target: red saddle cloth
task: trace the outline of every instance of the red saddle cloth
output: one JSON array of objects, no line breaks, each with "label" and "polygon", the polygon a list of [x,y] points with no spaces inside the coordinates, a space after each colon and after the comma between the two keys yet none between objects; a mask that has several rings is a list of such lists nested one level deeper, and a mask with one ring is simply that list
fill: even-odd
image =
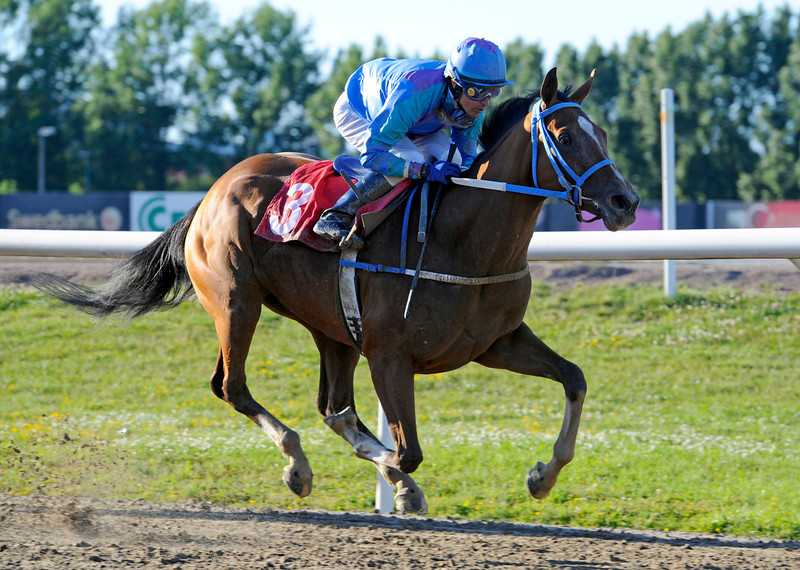
[{"label": "red saddle cloth", "polygon": [[[334,205],[349,188],[345,180],[334,170],[332,161],[316,161],[302,166],[293,173],[270,203],[262,220],[256,230],[255,234],[271,241],[282,242],[297,240],[319,251],[337,251],[337,243],[314,234],[313,227],[323,212]],[[383,197],[360,208],[356,217],[361,232],[361,214],[380,211],[405,189],[410,180],[404,180]]]}]

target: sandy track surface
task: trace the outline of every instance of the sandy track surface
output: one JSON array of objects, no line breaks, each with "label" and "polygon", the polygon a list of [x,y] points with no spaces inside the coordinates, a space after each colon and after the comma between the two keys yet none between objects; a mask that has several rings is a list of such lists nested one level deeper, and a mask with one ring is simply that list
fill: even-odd
[{"label": "sandy track surface", "polygon": [[4,568],[126,568],[145,567],[216,568],[382,568],[421,569],[445,568],[478,569],[490,568],[627,569],[703,568],[707,569],[800,568],[800,543],[783,541],[687,533],[661,533],[626,530],[568,528],[541,525],[452,520],[404,516],[221,507],[203,504],[164,504],[141,501],[111,501],[38,496],[21,497],[0,494],[0,565]]}]

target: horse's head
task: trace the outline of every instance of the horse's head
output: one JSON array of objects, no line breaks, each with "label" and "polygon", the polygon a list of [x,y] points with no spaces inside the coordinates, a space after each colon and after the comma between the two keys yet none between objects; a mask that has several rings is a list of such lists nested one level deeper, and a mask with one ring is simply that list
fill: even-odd
[{"label": "horse's head", "polygon": [[[546,188],[574,190],[576,210],[589,212],[602,219],[607,229],[614,231],[625,228],[634,222],[640,198],[630,183],[622,176],[609,158],[607,147],[607,133],[587,117],[580,105],[591,91],[594,75],[594,70],[588,80],[565,99],[559,92],[555,67],[547,73],[540,90],[541,102],[534,106],[532,114],[533,128],[538,140],[536,173],[542,186]],[[537,132],[536,122],[541,126]]]}]

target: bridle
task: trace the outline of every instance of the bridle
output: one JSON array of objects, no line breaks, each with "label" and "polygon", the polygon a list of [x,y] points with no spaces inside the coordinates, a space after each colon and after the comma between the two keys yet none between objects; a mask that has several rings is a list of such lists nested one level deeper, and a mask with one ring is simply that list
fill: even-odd
[{"label": "bridle", "polygon": [[[600,219],[600,215],[590,219],[584,219],[582,207],[584,201],[592,201],[582,195],[582,184],[596,171],[605,166],[614,164],[613,160],[609,158],[598,162],[587,170],[583,175],[579,176],[572,170],[557,148],[552,134],[547,129],[544,122],[545,117],[558,110],[571,107],[581,108],[580,104],[573,102],[561,102],[542,110],[545,101],[540,101],[538,105],[533,104],[531,120],[532,157],[532,171],[534,187],[529,190],[541,191],[540,195],[565,200],[575,208],[576,217],[578,221],[587,223]],[[564,192],[552,191],[538,188],[537,166],[539,134],[541,131],[541,137],[545,152],[557,176],[559,182],[564,189]],[[567,175],[573,180],[571,184],[567,179]]]}]

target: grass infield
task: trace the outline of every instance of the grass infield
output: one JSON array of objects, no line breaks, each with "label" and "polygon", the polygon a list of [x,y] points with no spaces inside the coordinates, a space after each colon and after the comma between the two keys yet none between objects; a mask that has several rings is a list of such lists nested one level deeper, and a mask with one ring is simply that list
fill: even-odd
[{"label": "grass infield", "polygon": [[[564,391],[554,382],[471,365],[447,374],[418,377],[416,385],[418,420],[425,460],[414,476],[426,494],[431,515],[594,527],[622,527],[800,538],[800,505],[797,500],[797,475],[800,464],[800,389],[796,369],[800,323],[800,293],[680,288],[675,300],[665,300],[659,286],[596,286],[557,290],[535,283],[526,321],[545,342],[584,369],[589,389],[575,457],[548,498],[537,502],[526,493],[524,477],[537,460],[548,461],[563,416]],[[167,501],[207,501],[225,505],[367,511],[373,508],[376,471],[325,425],[315,409],[318,357],[309,333],[294,323],[264,311],[248,362],[249,386],[258,400],[300,434],[315,473],[313,494],[298,500],[280,483],[284,459],[261,431],[212,395],[208,383],[218,353],[212,321],[194,300],[169,311],[129,321],[93,319],[59,305],[24,287],[3,287],[0,298],[0,491]],[[356,395],[360,416],[374,427],[377,403],[363,359],[356,374]]]}]

